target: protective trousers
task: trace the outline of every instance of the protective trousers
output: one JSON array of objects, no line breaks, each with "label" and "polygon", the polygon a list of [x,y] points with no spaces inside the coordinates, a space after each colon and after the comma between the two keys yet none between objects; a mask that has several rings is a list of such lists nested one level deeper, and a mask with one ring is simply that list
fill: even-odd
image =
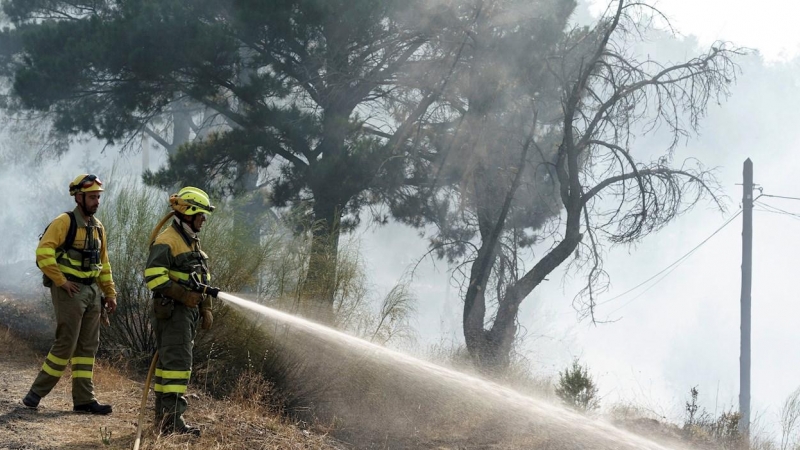
[{"label": "protective trousers", "polygon": [[72,297],[61,288],[51,286],[51,295],[57,324],[55,340],[45,360],[41,370],[31,387],[31,391],[44,398],[55,386],[63,374],[67,366],[71,361],[72,389],[73,405],[82,405],[91,403],[95,400],[92,376],[95,356],[99,346],[99,332],[101,309],[100,290],[96,284],[88,285],[79,284],[81,290]]},{"label": "protective trousers", "polygon": [[164,431],[179,430],[183,429],[186,425],[182,417],[187,408],[187,403],[184,397],[192,369],[192,353],[199,317],[199,311],[197,307],[189,308],[174,300],[174,307],[171,314],[168,318],[157,318],[153,317],[153,321],[159,358],[156,366],[154,386],[155,396],[155,421]]}]

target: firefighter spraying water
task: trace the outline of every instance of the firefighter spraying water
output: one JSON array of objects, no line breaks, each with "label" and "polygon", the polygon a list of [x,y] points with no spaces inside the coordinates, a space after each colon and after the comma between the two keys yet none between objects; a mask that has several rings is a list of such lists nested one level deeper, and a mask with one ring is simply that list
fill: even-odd
[{"label": "firefighter spraying water", "polygon": [[[176,194],[170,195],[169,204],[172,210],[155,226],[150,238],[150,252],[144,273],[148,288],[153,292],[153,302],[151,314],[152,324],[155,333],[157,350],[151,364],[143,394],[142,403],[134,448],[139,446],[145,404],[151,380],[154,380],[155,404],[154,424],[160,432],[200,436],[201,432],[199,428],[186,423],[183,416],[187,408],[187,403],[184,397],[192,369],[192,351],[198,325],[207,330],[213,324],[212,299],[217,297],[219,290],[210,286],[211,275],[208,268],[208,256],[202,251],[198,235],[209,214],[215,210],[204,190],[193,187],[184,187]],[[161,231],[171,217],[173,221],[167,228]]]}]

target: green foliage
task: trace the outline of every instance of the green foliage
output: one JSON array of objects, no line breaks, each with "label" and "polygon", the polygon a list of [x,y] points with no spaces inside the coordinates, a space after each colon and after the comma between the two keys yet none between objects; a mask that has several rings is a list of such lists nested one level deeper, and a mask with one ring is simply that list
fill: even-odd
[{"label": "green foliage", "polygon": [[[284,175],[274,181],[274,202],[280,205],[299,201],[305,188],[314,192],[314,201],[325,201],[344,214],[350,200],[364,201],[360,194],[376,182],[376,172],[395,149],[364,133],[363,122],[353,115],[357,105],[383,97],[384,85],[427,39],[423,34],[430,22],[420,20],[417,2],[390,0],[330,1],[278,1],[266,6],[261,2],[237,2],[160,0],[145,2],[92,2],[91,6],[65,2],[4,2],[5,11],[18,26],[4,35],[18,44],[18,55],[26,55],[8,62],[14,75],[14,88],[23,108],[52,112],[58,130],[72,134],[86,133],[113,142],[138,131],[178,98],[187,98],[226,118],[221,137],[181,149],[196,164],[181,164],[183,156],[171,161],[170,167],[147,181],[184,180],[227,183],[237,177],[235,164],[278,165]],[[349,210],[357,215],[360,205]],[[334,217],[316,217],[330,221]]]},{"label": "green foliage", "polygon": [[[232,40],[218,27],[210,27],[200,20],[185,20],[194,9],[185,7],[183,2],[166,0],[158,2],[120,2],[116,7],[105,9],[88,8],[82,13],[73,13],[73,20],[56,19],[58,9],[69,7],[63,3],[48,11],[49,5],[27,10],[16,8],[18,2],[7,2],[4,9],[19,22],[19,27],[5,33],[19,36],[26,57],[15,64],[14,87],[23,108],[54,112],[55,126],[59,131],[72,134],[87,133],[112,143],[134,131],[173,100],[178,84],[169,76],[177,70],[196,71],[203,70],[213,77],[228,78],[236,53]],[[210,89],[201,83],[191,83],[182,88],[207,95]],[[43,10],[45,15],[52,14],[52,20],[39,20]]]},{"label": "green foliage", "polygon": [[[314,286],[317,273],[330,271],[323,265],[337,263],[338,234],[359,223],[362,208],[381,199],[373,191],[386,188],[388,180],[402,184],[405,171],[401,156],[413,125],[423,116],[440,92],[419,88],[412,102],[421,106],[403,112],[370,112],[369,116],[392,118],[387,131],[377,131],[381,124],[368,125],[358,112],[361,108],[379,111],[402,67],[424,56],[423,46],[440,26],[424,1],[390,0],[278,1],[272,2],[207,0],[195,2],[172,0],[77,3],[53,0],[30,3],[10,0],[3,6],[17,26],[3,35],[8,41],[19,42],[17,57],[6,60],[14,80],[14,90],[22,108],[49,112],[57,130],[73,135],[85,133],[113,143],[139,132],[180,104],[191,103],[196,110],[190,113],[196,140],[183,145],[170,159],[168,168],[146,175],[146,182],[165,187],[175,183],[188,183],[225,193],[256,190],[255,171],[269,172],[271,204],[305,209],[321,226],[314,238],[332,240],[333,245],[315,244],[306,277]],[[330,311],[333,301],[332,290],[305,293]]]},{"label": "green foliage", "polygon": [[143,281],[143,272],[149,252],[148,241],[152,229],[166,211],[160,200],[166,198],[162,193],[150,188],[138,186],[132,181],[115,180],[113,174],[106,180],[107,191],[104,193],[98,215],[105,228],[107,237],[109,259],[117,292],[117,311],[109,316],[112,325],[101,330],[101,351],[137,355],[147,358],[156,347],[150,325],[151,298],[152,294]]},{"label": "green foliage", "polygon": [[556,395],[567,405],[581,412],[589,412],[599,407],[598,389],[586,366],[581,366],[577,358],[572,363],[571,367],[567,367],[564,371],[559,372],[559,378],[555,390]]}]

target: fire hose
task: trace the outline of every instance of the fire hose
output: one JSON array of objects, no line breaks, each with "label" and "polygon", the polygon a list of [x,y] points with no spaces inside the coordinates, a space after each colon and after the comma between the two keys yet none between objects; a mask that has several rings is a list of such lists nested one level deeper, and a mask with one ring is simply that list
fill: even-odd
[{"label": "fire hose", "polygon": [[148,372],[143,390],[140,411],[137,423],[137,431],[134,443],[133,450],[138,450],[141,442],[142,424],[144,421],[144,417],[149,389],[155,370],[158,359],[158,352],[156,351],[152,359]]}]

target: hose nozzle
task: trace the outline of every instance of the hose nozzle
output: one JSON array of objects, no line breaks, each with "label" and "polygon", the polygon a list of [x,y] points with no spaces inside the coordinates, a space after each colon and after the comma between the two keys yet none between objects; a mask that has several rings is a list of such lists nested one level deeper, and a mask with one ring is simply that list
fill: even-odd
[{"label": "hose nozzle", "polygon": [[220,291],[220,289],[216,287],[213,287],[203,283],[198,273],[192,272],[189,279],[188,287],[193,291],[198,292],[202,294],[209,295],[216,299]]}]

